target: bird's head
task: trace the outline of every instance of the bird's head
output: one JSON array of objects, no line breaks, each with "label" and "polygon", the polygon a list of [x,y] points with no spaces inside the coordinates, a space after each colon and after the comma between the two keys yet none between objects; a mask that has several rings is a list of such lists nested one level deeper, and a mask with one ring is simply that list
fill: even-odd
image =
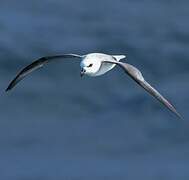
[{"label": "bird's head", "polygon": [[81,70],[80,75],[81,73],[81,77],[85,74],[91,76],[95,76],[96,74],[99,70],[101,66],[101,61],[98,60],[91,57],[86,56],[85,59],[84,57],[80,64]]}]

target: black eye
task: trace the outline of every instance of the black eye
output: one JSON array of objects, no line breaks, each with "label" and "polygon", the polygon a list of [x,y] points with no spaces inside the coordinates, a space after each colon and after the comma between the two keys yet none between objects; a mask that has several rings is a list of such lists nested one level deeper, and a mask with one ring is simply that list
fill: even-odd
[{"label": "black eye", "polygon": [[88,67],[92,67],[93,64],[89,64]]}]

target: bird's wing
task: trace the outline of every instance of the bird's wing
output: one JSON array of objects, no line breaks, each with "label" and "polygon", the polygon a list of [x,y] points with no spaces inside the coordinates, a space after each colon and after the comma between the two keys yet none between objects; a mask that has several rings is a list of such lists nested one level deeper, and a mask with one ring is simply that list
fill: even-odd
[{"label": "bird's wing", "polygon": [[71,58],[82,58],[82,56],[75,54],[62,54],[64,55],[49,56],[43,57],[35,61],[21,70],[17,75],[10,83],[6,90],[7,91],[11,90],[14,86],[26,76],[32,72],[42,67],[46,64],[52,61],[60,59]]},{"label": "bird's wing", "polygon": [[180,118],[182,119],[182,117],[177,111],[173,105],[166,99],[154,88],[146,81],[145,80],[141,72],[135,67],[127,63],[120,62],[114,61],[103,61],[107,63],[107,62],[119,65],[128,75],[142,87],[149,93],[153,96],[160,102],[164,105],[171,111],[175,114]]}]

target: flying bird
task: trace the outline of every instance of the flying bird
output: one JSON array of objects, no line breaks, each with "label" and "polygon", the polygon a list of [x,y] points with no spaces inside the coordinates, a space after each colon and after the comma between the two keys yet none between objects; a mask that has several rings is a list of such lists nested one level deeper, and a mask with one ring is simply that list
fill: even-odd
[{"label": "flying bird", "polygon": [[182,119],[181,115],[180,115],[172,104],[165,98],[154,88],[145,80],[142,74],[137,68],[130,64],[119,61],[127,57],[124,55],[110,55],[102,53],[90,53],[85,55],[70,54],[66,54],[53,56],[49,56],[43,57],[35,61],[21,70],[16,76],[10,83],[6,90],[7,91],[11,90],[15,85],[29,74],[34,71],[42,67],[48,63],[52,61],[70,59],[77,59],[81,61],[80,64],[81,71],[80,72],[81,78],[83,75],[94,76],[99,76],[104,74],[109,71],[117,65],[138,84],[154,97],[177,116]]}]

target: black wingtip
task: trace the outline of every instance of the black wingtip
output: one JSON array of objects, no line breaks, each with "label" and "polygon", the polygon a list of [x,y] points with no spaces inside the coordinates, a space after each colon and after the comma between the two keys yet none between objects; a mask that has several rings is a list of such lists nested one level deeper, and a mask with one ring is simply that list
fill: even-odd
[{"label": "black wingtip", "polygon": [[12,81],[8,86],[5,91],[6,92],[10,91],[14,86],[13,83],[15,81]]},{"label": "black wingtip", "polygon": [[174,106],[170,104],[171,105],[171,109],[170,109],[179,119],[184,120],[183,116],[178,112]]},{"label": "black wingtip", "polygon": [[180,114],[172,104],[168,102],[169,108],[168,106],[169,110],[171,110],[179,119],[184,120],[183,116]]},{"label": "black wingtip", "polygon": [[10,91],[12,89],[10,88],[12,87],[8,86],[5,91],[6,92]]}]

